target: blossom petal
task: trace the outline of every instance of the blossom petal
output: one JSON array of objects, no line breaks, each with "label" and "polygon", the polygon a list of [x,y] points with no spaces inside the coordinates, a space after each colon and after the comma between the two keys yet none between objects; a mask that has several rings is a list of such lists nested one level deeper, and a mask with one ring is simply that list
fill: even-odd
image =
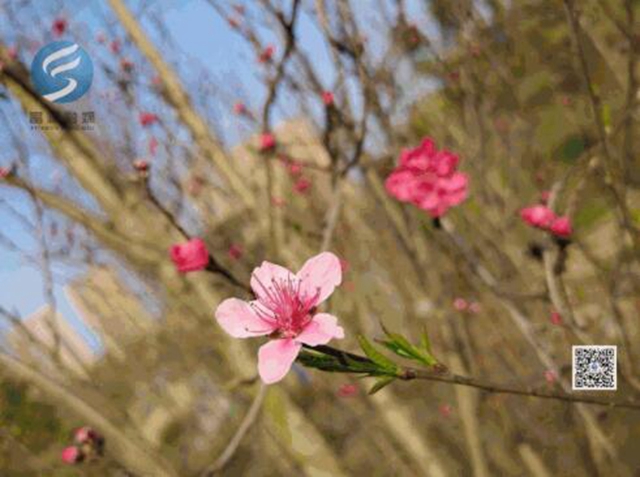
[{"label": "blossom petal", "polygon": [[332,294],[336,286],[340,284],[342,280],[342,270],[339,258],[331,252],[323,252],[307,260],[307,261],[297,274],[297,278],[301,281],[301,293],[308,295],[306,296],[318,294],[317,303],[319,304]]},{"label": "blossom petal", "polygon": [[258,299],[267,298],[267,289],[275,282],[295,280],[295,275],[284,267],[264,260],[260,267],[254,269],[251,276],[250,285],[254,293]]},{"label": "blossom petal", "polygon": [[259,374],[263,382],[267,384],[271,384],[280,381],[287,374],[300,351],[302,345],[290,339],[282,339],[280,340],[274,340],[267,343],[260,347],[258,354],[258,368]]},{"label": "blossom petal", "polygon": [[344,338],[344,329],[338,325],[338,319],[333,315],[325,313],[320,313],[315,315],[311,322],[307,326],[295,339],[298,342],[312,346],[327,344],[331,339],[335,338],[340,339]]},{"label": "blossom petal", "polygon": [[221,327],[230,335],[237,338],[243,338],[259,336],[270,334],[275,328],[271,324],[257,316],[249,304],[242,300],[235,298],[231,298],[223,301],[216,310],[215,317]]}]

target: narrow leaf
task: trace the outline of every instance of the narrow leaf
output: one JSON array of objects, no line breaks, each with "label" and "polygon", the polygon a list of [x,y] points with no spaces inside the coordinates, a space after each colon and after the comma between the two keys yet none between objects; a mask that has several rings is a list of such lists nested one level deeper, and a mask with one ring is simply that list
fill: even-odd
[{"label": "narrow leaf", "polygon": [[360,346],[365,354],[370,359],[380,367],[387,371],[395,372],[397,369],[397,365],[392,361],[381,353],[362,335],[358,335],[358,339]]},{"label": "narrow leaf", "polygon": [[391,376],[385,376],[377,379],[376,382],[369,391],[368,394],[372,395],[376,393],[388,385],[395,380],[395,377]]}]

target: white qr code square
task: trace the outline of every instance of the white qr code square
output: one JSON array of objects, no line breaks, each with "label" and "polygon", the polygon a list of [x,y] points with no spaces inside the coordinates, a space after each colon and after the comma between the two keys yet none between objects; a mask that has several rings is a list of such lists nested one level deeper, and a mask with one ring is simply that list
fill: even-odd
[{"label": "white qr code square", "polygon": [[590,345],[588,346],[572,346],[573,369],[572,390],[617,390],[617,347],[612,345]]}]

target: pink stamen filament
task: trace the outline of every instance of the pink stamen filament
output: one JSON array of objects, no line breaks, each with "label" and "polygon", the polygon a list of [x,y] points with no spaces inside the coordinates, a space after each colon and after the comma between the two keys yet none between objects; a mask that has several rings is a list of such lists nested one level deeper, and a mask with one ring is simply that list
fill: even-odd
[{"label": "pink stamen filament", "polygon": [[312,319],[311,312],[316,305],[320,294],[319,287],[314,295],[305,295],[301,289],[301,281],[295,277],[289,276],[285,279],[272,279],[270,286],[266,286],[255,274],[255,279],[263,293],[252,306],[258,317],[269,325],[278,335],[288,337],[297,336],[309,323]]}]

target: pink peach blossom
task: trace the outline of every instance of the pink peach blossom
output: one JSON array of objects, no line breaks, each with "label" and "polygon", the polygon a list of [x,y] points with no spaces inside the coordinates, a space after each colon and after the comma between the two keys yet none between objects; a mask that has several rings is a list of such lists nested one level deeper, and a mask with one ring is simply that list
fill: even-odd
[{"label": "pink peach blossom", "polygon": [[467,301],[463,298],[458,297],[453,301],[453,305],[456,310],[459,311],[466,311],[469,305]]},{"label": "pink peach blossom", "polygon": [[295,183],[293,187],[295,192],[299,193],[300,194],[304,194],[308,191],[312,184],[311,181],[306,178],[302,177],[300,177]]},{"label": "pink peach blossom", "polygon": [[457,171],[459,157],[450,151],[437,149],[434,142],[431,138],[425,138],[418,147],[411,149],[405,149],[401,152],[398,166],[387,178],[385,185],[388,192],[398,200],[410,203],[426,211],[433,217],[440,217],[452,207],[458,205],[466,199],[468,192],[468,177],[463,173]]},{"label": "pink peach blossom", "polygon": [[439,413],[445,418],[449,418],[452,413],[452,409],[451,405],[447,404],[443,404],[439,406]]},{"label": "pink peach blossom", "polygon": [[260,140],[259,149],[261,152],[272,151],[276,146],[276,141],[273,135],[269,133],[265,133],[260,136]]},{"label": "pink peach blossom", "polygon": [[0,167],[0,179],[8,178],[11,172],[11,169],[10,169],[6,167]]},{"label": "pink peach blossom", "polygon": [[547,190],[540,192],[540,203],[544,205],[546,205],[548,202],[550,198],[551,194],[551,192]]},{"label": "pink peach blossom", "polygon": [[151,137],[148,142],[148,151],[151,156],[153,156],[156,154],[158,145],[159,145],[158,141],[155,137]]},{"label": "pink peach blossom", "polygon": [[116,54],[120,53],[121,49],[121,44],[119,40],[116,39],[112,41],[111,42],[109,46],[109,47],[112,53]]},{"label": "pink peach blossom", "polygon": [[133,161],[133,165],[134,169],[140,173],[144,173],[148,172],[149,168],[149,164],[147,161],[140,159]]},{"label": "pink peach blossom", "polygon": [[68,464],[75,464],[82,461],[83,457],[81,450],[74,446],[64,448],[61,454],[61,457],[64,462]]},{"label": "pink peach blossom", "polygon": [[16,60],[18,57],[19,50],[18,49],[16,46],[12,46],[7,48],[7,55],[10,60]]},{"label": "pink peach blossom", "polygon": [[156,114],[149,112],[141,112],[139,115],[139,121],[141,125],[141,126],[146,127],[152,125],[157,122],[159,118]]},{"label": "pink peach blossom", "polygon": [[271,198],[271,204],[275,207],[282,207],[286,205],[286,202],[284,198],[278,196],[274,196],[272,197]]},{"label": "pink peach blossom", "polygon": [[476,314],[480,313],[482,308],[479,302],[475,302],[475,301],[469,304],[469,311],[474,314]]},{"label": "pink peach blossom", "polygon": [[332,106],[334,103],[334,96],[332,92],[328,91],[324,91],[322,94],[322,99],[325,106]]},{"label": "pink peach blossom", "polygon": [[195,238],[185,243],[173,245],[170,250],[171,258],[180,273],[184,273],[201,270],[205,269],[209,262],[210,256],[205,243],[201,238]]},{"label": "pink peach blossom", "polygon": [[555,218],[553,211],[544,205],[534,205],[532,206],[521,209],[520,213],[521,217],[527,224],[532,226],[545,229],[549,227]]},{"label": "pink peach blossom", "polygon": [[233,107],[233,110],[236,115],[243,115],[247,113],[247,109],[244,103],[240,102],[236,102]]},{"label": "pink peach blossom", "polygon": [[551,370],[546,370],[544,373],[545,381],[546,379],[547,383],[552,384],[556,382],[558,378],[557,374],[555,371]]},{"label": "pink peach blossom", "polygon": [[54,19],[52,26],[52,31],[54,35],[54,36],[58,37],[62,36],[65,32],[67,28],[68,24],[66,19],[62,17],[57,17],[59,18]]},{"label": "pink peach blossom", "polygon": [[570,218],[566,216],[561,216],[563,217],[558,217],[553,220],[548,229],[556,236],[565,238],[570,236],[573,232]]},{"label": "pink peach blossom", "polygon": [[294,161],[290,161],[287,166],[289,174],[293,177],[297,177],[301,175],[303,171],[303,165],[299,163]]},{"label": "pink peach blossom", "polygon": [[83,444],[93,440],[98,440],[98,435],[92,428],[88,426],[83,426],[75,431],[74,436],[74,441],[78,444]]},{"label": "pink peach blossom", "polygon": [[317,307],[330,296],[343,279],[338,257],[329,252],[323,252],[307,261],[296,275],[282,266],[265,261],[252,272],[250,284],[257,299],[249,302],[234,298],[226,299],[217,308],[215,316],[220,326],[230,335],[237,338],[245,338],[269,335],[270,341],[260,347],[258,354],[258,372],[264,383],[270,384],[280,381],[287,374],[303,345],[314,346],[327,344],[331,339],[344,337],[344,329],[339,326],[337,317],[326,313],[316,313]]},{"label": "pink peach blossom", "polygon": [[561,314],[556,311],[552,311],[550,316],[550,320],[552,324],[557,325],[561,325],[562,323],[562,319]]},{"label": "pink peach blossom", "polygon": [[228,254],[231,259],[233,260],[237,260],[241,258],[243,254],[243,251],[239,244],[231,244],[228,250]]},{"label": "pink peach blossom", "polygon": [[267,63],[271,61],[275,52],[275,47],[271,45],[269,45],[263,49],[258,58],[258,62],[261,63]]},{"label": "pink peach blossom", "polygon": [[356,384],[348,383],[349,384],[344,384],[340,386],[336,393],[338,397],[343,398],[348,398],[353,397],[357,395],[359,390]]}]

